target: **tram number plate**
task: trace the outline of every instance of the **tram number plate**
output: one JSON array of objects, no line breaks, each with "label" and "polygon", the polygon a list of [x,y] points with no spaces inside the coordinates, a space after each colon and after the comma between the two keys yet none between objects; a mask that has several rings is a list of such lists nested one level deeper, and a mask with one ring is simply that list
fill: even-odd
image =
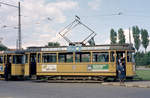
[{"label": "tram number plate", "polygon": [[109,69],[109,65],[107,64],[92,64],[88,65],[88,68],[86,68],[90,71],[108,71]]}]

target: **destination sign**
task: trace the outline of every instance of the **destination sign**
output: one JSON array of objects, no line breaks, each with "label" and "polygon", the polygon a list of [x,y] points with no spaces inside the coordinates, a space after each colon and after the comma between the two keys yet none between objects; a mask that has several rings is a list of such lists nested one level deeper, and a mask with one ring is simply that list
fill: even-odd
[{"label": "destination sign", "polygon": [[58,48],[42,48],[41,51],[66,51],[67,49],[67,47],[62,47]]},{"label": "destination sign", "polygon": [[102,46],[90,47],[85,47],[71,46],[67,46],[69,47],[65,47],[51,48],[42,48],[41,51],[64,51],[73,52],[85,50],[102,50],[105,49],[103,50],[108,49],[111,47],[107,46],[103,46],[105,47]]},{"label": "destination sign", "polygon": [[68,52],[77,52],[81,51],[81,46],[68,46],[67,49]]}]

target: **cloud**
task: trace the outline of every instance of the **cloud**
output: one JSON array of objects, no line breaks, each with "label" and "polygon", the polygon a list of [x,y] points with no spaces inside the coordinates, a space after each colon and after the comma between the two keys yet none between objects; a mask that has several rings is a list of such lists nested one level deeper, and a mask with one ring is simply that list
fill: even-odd
[{"label": "cloud", "polygon": [[90,0],[92,1],[88,2],[88,6],[92,9],[94,10],[98,10],[99,6],[100,8],[101,0]]},{"label": "cloud", "polygon": [[66,10],[74,8],[76,6],[77,8],[78,4],[77,2],[69,1],[65,2],[67,1],[60,1],[62,2],[58,1],[54,3],[49,3],[48,6],[49,6],[60,9],[61,10]]},{"label": "cloud", "polygon": [[[70,11],[78,7],[78,2],[71,0],[52,1],[42,0],[0,0],[3,2],[5,2],[10,4],[17,5],[19,1],[21,2],[21,12],[22,36],[22,45],[24,48],[30,46],[30,45],[35,46],[37,46],[46,45],[48,41],[54,41],[54,42],[62,40],[61,39],[57,33],[60,24],[65,23],[67,19],[65,15],[66,10],[67,11]],[[16,42],[18,31],[17,29],[14,29],[14,27],[18,26],[18,12],[16,8],[14,8],[6,6],[1,6],[0,13],[0,33],[3,38],[4,38],[3,43],[9,47],[10,48],[15,48],[16,46]],[[7,27],[5,28],[1,28],[5,25],[7,25]]]}]

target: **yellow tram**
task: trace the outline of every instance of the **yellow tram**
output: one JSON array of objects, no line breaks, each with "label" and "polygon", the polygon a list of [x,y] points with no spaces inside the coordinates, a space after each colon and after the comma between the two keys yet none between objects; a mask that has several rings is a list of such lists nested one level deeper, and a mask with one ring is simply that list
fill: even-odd
[{"label": "yellow tram", "polygon": [[[68,46],[50,47],[29,47],[28,50],[31,51],[37,51],[34,53],[28,53],[28,57],[30,55],[34,55],[34,63],[32,62],[31,64],[31,58],[30,61],[26,64],[25,65],[25,75],[30,75],[34,73],[37,77],[46,77],[58,79],[65,77],[85,77],[90,78],[94,77],[99,78],[105,77],[103,78],[112,77],[116,78],[117,74],[117,59],[121,57],[122,56],[124,56],[125,60],[126,70],[126,76],[132,78],[135,74],[135,67],[133,54],[134,52],[134,48],[127,44],[125,45],[107,45],[87,46],[80,46],[82,47],[76,46],[72,46],[66,47]],[[33,72],[28,73],[32,69],[37,69],[31,71],[35,71]]]},{"label": "yellow tram", "polygon": [[9,77],[14,78],[23,77],[21,78],[29,77],[27,78],[37,77],[37,79],[45,77],[47,77],[50,79],[63,79],[70,78],[68,79],[74,78],[81,79],[85,78],[86,79],[96,79],[112,77],[115,78],[117,77],[117,59],[123,56],[125,61],[126,71],[126,77],[128,78],[132,78],[135,74],[134,52],[134,48],[129,45],[130,44],[127,44],[123,45],[106,45],[86,46],[69,46],[49,47],[28,47],[28,49],[20,51],[4,51],[4,52],[0,54],[0,76],[3,77],[4,75],[4,69],[7,64],[8,66]]}]

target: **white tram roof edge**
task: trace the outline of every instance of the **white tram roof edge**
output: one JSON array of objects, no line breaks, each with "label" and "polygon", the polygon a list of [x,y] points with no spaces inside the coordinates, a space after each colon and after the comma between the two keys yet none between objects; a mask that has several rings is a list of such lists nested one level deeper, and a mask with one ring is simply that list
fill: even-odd
[{"label": "white tram roof edge", "polygon": [[105,44],[107,45],[103,45],[89,46],[60,46],[46,47],[29,47],[28,46],[27,51],[40,51],[38,52],[43,51],[43,52],[46,51],[65,51],[72,52],[76,51],[76,52],[88,50],[90,51],[91,50],[134,50],[133,45],[127,44],[122,45],[114,44],[116,45]]}]

